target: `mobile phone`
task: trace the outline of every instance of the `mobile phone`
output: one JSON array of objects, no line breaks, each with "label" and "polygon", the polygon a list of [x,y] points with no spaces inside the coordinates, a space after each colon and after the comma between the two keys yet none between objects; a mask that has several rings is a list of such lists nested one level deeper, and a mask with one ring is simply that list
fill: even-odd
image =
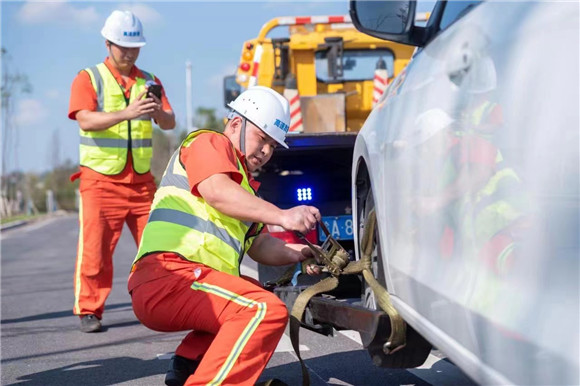
[{"label": "mobile phone", "polygon": [[162,91],[162,86],[158,84],[153,84],[148,86],[146,97],[149,98],[151,94],[155,95],[158,99],[161,99]]}]

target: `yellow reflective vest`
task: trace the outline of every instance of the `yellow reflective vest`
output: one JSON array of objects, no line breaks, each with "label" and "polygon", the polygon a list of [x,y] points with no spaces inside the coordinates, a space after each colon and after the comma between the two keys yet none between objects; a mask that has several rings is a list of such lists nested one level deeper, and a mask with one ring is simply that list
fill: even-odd
[{"label": "yellow reflective vest", "polygon": [[[223,134],[207,130],[201,130],[190,133],[173,155],[170,160],[154,199],[147,224],[143,232],[139,248],[134,263],[146,255],[157,252],[173,252],[190,261],[204,264],[219,271],[239,276],[239,268],[241,260],[262,228],[263,224],[244,222],[226,215],[213,208],[203,198],[192,195],[186,171],[180,160],[181,149],[189,147],[201,133]],[[238,169],[243,177],[241,187],[252,194],[256,194],[250,185],[248,177],[240,159],[237,159]]]},{"label": "yellow reflective vest", "polygon": [[[146,174],[150,169],[152,150],[152,125],[150,116],[146,114],[129,121],[123,121],[103,131],[85,131],[80,128],[80,165],[90,168],[104,175],[115,175],[121,173],[125,166],[129,149],[131,149],[134,169],[138,174]],[[130,98],[126,99],[124,92],[113,75],[104,63],[83,70],[88,73],[97,96],[97,111],[108,112],[114,112],[123,110],[136,99],[139,94],[143,91],[148,80],[154,80],[153,75],[143,71],[144,78],[136,77],[136,83],[132,86]]]}]

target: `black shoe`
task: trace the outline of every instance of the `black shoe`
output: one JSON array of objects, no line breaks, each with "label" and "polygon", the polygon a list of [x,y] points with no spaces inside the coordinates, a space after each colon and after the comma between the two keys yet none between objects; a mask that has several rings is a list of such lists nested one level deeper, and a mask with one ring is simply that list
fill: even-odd
[{"label": "black shoe", "polygon": [[165,383],[168,386],[183,386],[190,375],[194,373],[198,366],[200,362],[195,360],[188,359],[182,356],[174,355],[171,360],[170,369],[166,372]]},{"label": "black shoe", "polygon": [[98,332],[102,331],[102,326],[100,321],[96,316],[92,314],[87,314],[89,315],[83,315],[81,318],[81,323],[80,330],[85,333]]}]

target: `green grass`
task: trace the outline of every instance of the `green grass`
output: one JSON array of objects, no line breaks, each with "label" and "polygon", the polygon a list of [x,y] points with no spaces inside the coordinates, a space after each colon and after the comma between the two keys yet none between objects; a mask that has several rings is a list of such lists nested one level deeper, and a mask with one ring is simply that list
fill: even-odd
[{"label": "green grass", "polygon": [[0,224],[4,224],[16,221],[27,220],[33,219],[42,216],[42,214],[37,214],[39,215],[20,215],[12,216],[0,219]]}]

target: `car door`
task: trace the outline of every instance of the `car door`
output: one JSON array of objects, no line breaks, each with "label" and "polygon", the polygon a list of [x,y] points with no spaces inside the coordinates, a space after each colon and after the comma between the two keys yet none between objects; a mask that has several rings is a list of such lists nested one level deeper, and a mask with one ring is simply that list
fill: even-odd
[{"label": "car door", "polygon": [[409,278],[428,285],[432,277],[431,272],[438,267],[439,257],[431,252],[440,237],[441,225],[438,218],[429,212],[429,199],[433,201],[440,188],[438,182],[447,167],[445,153],[448,147],[446,135],[460,119],[464,93],[461,87],[465,80],[475,57],[485,44],[485,39],[477,28],[455,28],[455,23],[459,22],[479,1],[464,2],[446,2],[438,22],[437,33],[427,45],[418,51],[409,65],[387,90],[381,104],[369,119],[369,123],[375,120],[388,129],[377,133],[381,138],[371,141],[379,146],[375,153],[380,158],[373,163],[381,168],[382,195],[377,201],[384,204],[388,226],[382,229],[384,239],[388,239],[389,280],[392,291],[404,297],[411,288]]},{"label": "car door", "polygon": [[[412,325],[479,382],[531,384],[578,383],[578,279],[578,241],[578,45],[578,3],[486,3],[469,8],[469,2],[445,2],[435,36],[417,53],[402,75],[393,82],[365,125],[385,128],[371,131],[375,137],[366,140],[375,172],[376,204],[380,219],[387,223],[379,229],[387,280],[395,305],[406,317],[417,322]],[[545,304],[544,315],[562,315],[555,324],[553,318],[538,316],[537,304]]]}]

